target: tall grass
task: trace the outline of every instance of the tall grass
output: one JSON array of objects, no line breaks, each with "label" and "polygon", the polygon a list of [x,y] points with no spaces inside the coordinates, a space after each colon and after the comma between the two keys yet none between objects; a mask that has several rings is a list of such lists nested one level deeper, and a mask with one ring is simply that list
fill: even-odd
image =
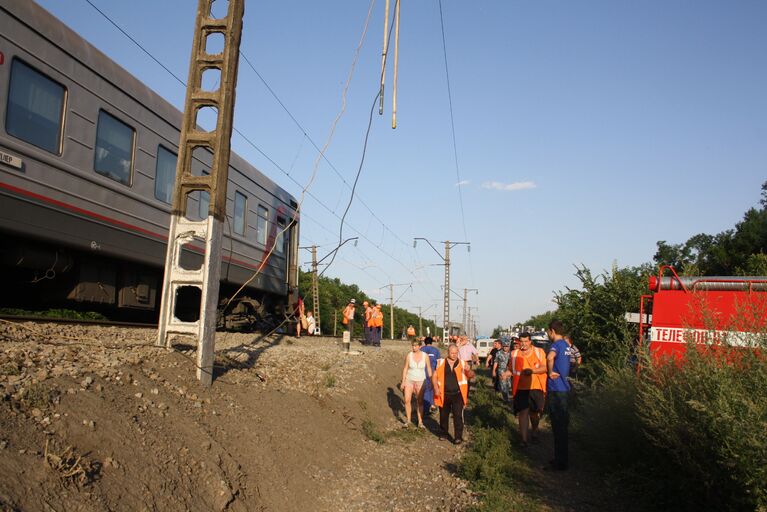
[{"label": "tall grass", "polygon": [[767,353],[763,350],[726,349],[712,351],[690,344],[683,361],[654,365],[645,360],[640,374],[617,358],[601,366],[601,376],[581,398],[581,404],[576,416],[576,433],[609,470],[611,477],[656,508],[688,510],[752,510],[767,511]]},{"label": "tall grass", "polygon": [[472,437],[467,450],[461,460],[459,467],[459,475],[470,482],[473,490],[481,494],[482,498],[476,510],[485,512],[494,511],[524,510],[532,511],[545,509],[542,503],[528,493],[538,488],[527,462],[512,448],[511,439],[516,435],[512,427],[515,423],[510,413],[488,386],[486,377],[479,377],[477,386],[472,389],[470,399],[472,411],[469,421]]}]

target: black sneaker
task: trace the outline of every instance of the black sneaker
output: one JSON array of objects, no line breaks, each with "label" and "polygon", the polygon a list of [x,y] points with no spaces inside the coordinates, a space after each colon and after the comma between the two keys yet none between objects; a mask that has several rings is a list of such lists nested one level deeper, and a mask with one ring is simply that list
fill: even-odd
[{"label": "black sneaker", "polygon": [[463,442],[463,440],[461,439],[456,439],[453,441],[454,445],[461,445]]}]

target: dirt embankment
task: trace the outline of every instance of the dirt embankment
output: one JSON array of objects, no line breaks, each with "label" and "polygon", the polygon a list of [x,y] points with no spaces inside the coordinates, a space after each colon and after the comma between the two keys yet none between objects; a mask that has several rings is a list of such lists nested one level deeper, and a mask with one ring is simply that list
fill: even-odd
[{"label": "dirt embankment", "polygon": [[[194,346],[177,345],[174,352],[152,346],[155,331],[138,329],[1,323],[0,330],[0,510],[147,510],[462,510],[477,500],[453,473],[462,449],[440,442],[430,433],[400,433],[401,395],[396,389],[407,345],[396,341],[380,350],[357,347],[361,355],[343,355],[335,340],[280,337],[261,339],[253,335],[218,333],[216,379],[211,389],[199,386],[194,375]],[[434,430],[437,422],[426,422]]]}]

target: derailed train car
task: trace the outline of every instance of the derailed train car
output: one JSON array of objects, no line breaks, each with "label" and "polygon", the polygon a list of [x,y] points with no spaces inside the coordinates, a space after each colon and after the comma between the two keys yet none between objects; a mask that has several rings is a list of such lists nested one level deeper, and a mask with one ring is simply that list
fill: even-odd
[{"label": "derailed train car", "polygon": [[[1,295],[4,305],[43,307],[77,305],[89,309],[128,313],[137,318],[156,317],[158,312],[181,119],[179,111],[32,1],[0,0],[0,175],[0,262],[5,291]],[[230,162],[221,287],[222,299],[247,282],[262,265],[262,271],[247,286],[232,310],[249,323],[279,319],[297,291],[298,216],[296,199],[233,152]],[[207,213],[207,196],[199,193],[189,202],[187,218],[200,218]],[[194,173],[208,173],[211,154],[195,152]],[[192,267],[200,258],[199,249],[191,245],[181,259]],[[200,304],[189,302],[190,316]]]}]

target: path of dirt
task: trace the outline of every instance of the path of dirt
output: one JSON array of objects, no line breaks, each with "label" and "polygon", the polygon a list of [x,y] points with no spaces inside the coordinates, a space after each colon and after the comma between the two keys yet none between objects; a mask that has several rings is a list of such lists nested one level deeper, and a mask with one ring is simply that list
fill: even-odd
[{"label": "path of dirt", "polygon": [[[401,395],[396,389],[407,343],[389,342],[380,350],[359,347],[360,355],[343,355],[335,340],[280,337],[261,339],[253,335],[220,333],[217,338],[217,377],[211,389],[201,388],[194,377],[193,346],[177,345],[177,352],[153,347],[154,331],[137,329],[1,323],[0,332],[0,510],[51,511],[128,510],[223,510],[262,511],[321,510],[464,510],[477,500],[453,471],[463,449],[438,441],[432,433],[400,433]],[[386,439],[382,445],[371,440],[362,432],[365,420]]]}]

